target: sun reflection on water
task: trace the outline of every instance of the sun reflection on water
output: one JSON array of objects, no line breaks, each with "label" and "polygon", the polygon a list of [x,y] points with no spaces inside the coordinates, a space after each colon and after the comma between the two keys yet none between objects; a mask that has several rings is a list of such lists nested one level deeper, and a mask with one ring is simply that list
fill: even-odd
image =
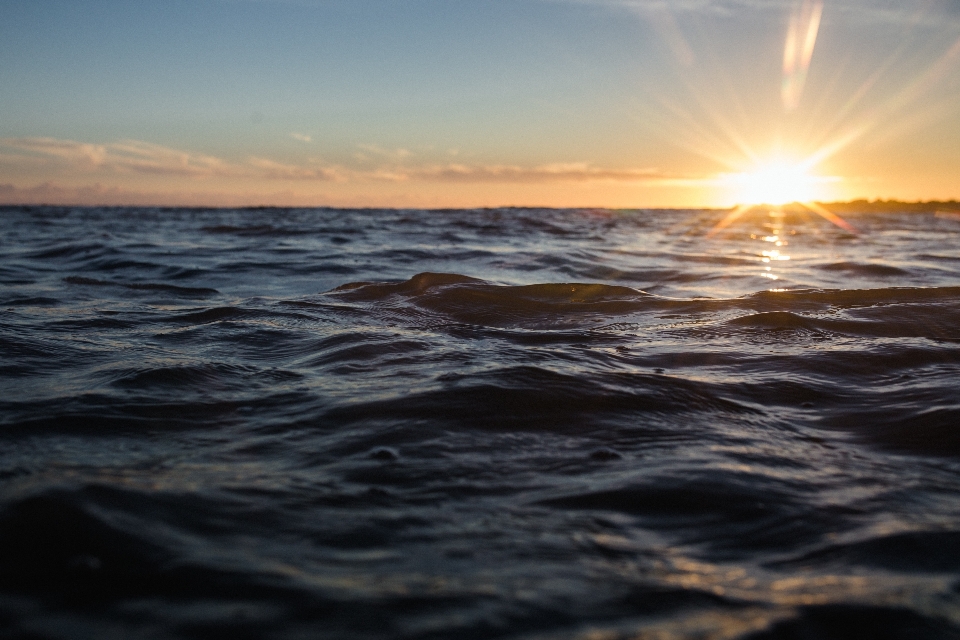
[{"label": "sun reflection on water", "polygon": [[770,221],[767,226],[769,234],[760,238],[762,242],[773,244],[778,249],[771,249],[761,250],[759,254],[761,262],[766,265],[760,275],[771,280],[779,280],[781,276],[774,272],[773,267],[770,263],[775,263],[789,261],[791,257],[779,249],[789,244],[786,240],[780,239],[784,231],[784,224],[785,215],[780,211],[771,211],[769,214]]}]

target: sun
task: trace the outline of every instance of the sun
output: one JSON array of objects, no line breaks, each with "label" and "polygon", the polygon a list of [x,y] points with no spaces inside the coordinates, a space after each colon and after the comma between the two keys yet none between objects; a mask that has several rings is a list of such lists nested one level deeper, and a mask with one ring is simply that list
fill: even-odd
[{"label": "sun", "polygon": [[852,234],[858,234],[857,229],[820,203],[826,194],[826,184],[842,180],[841,178],[817,176],[810,173],[810,168],[814,163],[809,161],[800,163],[776,160],[756,165],[753,170],[721,175],[719,182],[733,193],[737,205],[707,233],[708,237],[712,237],[730,225],[746,213],[765,206],[779,208],[788,204],[796,203]]},{"label": "sun", "polygon": [[769,205],[778,206],[794,202],[810,202],[821,198],[824,179],[810,174],[806,165],[784,161],[771,161],[759,165],[749,171],[724,176],[724,184],[731,189],[735,200],[741,205]]}]

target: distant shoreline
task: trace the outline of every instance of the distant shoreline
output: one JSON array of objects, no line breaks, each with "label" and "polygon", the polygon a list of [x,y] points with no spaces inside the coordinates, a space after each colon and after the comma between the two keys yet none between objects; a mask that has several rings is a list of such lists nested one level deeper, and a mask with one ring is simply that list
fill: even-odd
[{"label": "distant shoreline", "polygon": [[[898,212],[935,213],[939,212],[960,213],[960,201],[955,200],[943,201],[924,201],[910,202],[894,200],[876,200],[870,201],[861,199],[845,202],[817,203],[835,212]],[[803,209],[803,205],[794,203],[780,207],[785,210],[792,211]]]},{"label": "distant shoreline", "polygon": [[[737,207],[586,207],[518,206],[514,205],[471,207],[369,207],[345,207],[324,205],[308,206],[264,205],[230,206],[195,206],[152,204],[77,204],[25,202],[21,203],[0,202],[0,210],[29,207],[46,208],[152,209],[169,210],[221,210],[225,209],[250,210],[333,209],[354,210],[382,210],[387,209],[437,211],[511,209],[521,210],[544,209],[576,209],[604,211],[683,211],[702,210],[729,211]],[[960,216],[960,200],[905,201],[880,199],[874,200],[859,199],[845,202],[815,202],[819,205],[837,213],[920,213],[939,214],[951,218]],[[757,204],[750,208],[766,208],[780,210],[790,214],[808,211],[807,207],[799,202],[780,205]]]}]

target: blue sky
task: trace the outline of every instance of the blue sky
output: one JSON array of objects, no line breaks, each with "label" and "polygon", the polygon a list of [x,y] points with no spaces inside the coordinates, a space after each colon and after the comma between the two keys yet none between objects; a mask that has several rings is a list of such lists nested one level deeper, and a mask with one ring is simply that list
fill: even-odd
[{"label": "blue sky", "polygon": [[800,104],[787,114],[781,102],[785,33],[804,3],[774,0],[484,0],[478,3],[431,0],[161,0],[71,2],[4,0],[0,7],[0,198],[175,204],[312,204],[397,206],[552,205],[649,206],[726,205],[735,201],[723,178],[779,154],[803,159],[825,147],[843,145],[816,164],[827,196],[848,197],[950,198],[960,194],[960,1],[938,0],[914,4],[826,0]]}]

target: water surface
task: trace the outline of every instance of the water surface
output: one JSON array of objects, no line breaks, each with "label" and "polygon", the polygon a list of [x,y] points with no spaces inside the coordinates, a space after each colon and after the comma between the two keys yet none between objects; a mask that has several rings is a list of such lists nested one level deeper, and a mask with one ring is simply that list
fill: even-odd
[{"label": "water surface", "polygon": [[960,224],[956,216],[891,212],[850,215],[854,235],[812,215],[758,211],[708,238],[724,211],[496,210],[202,210],[0,208],[0,626],[8,638],[299,638],[959,638],[960,622]]}]

